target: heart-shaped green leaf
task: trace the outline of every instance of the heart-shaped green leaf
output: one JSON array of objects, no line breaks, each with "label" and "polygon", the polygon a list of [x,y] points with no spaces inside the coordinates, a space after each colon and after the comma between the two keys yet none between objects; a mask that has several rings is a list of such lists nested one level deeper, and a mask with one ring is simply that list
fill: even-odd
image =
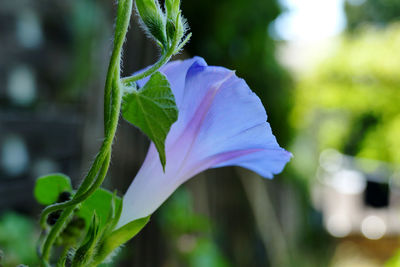
[{"label": "heart-shaped green leaf", "polygon": [[165,76],[158,71],[151,76],[149,80],[140,90],[128,93],[123,97],[122,112],[124,119],[138,127],[153,141],[158,151],[161,163],[164,169],[166,164],[165,147],[165,140],[172,124],[178,119],[178,110],[176,106],[175,99],[169,83]]},{"label": "heart-shaped green leaf", "polygon": [[70,192],[72,189],[70,179],[69,177],[63,174],[59,173],[50,174],[45,176],[39,177],[36,181],[34,189],[34,195],[37,201],[41,204],[45,205],[49,205],[55,203],[62,192],[66,191]]},{"label": "heart-shaped green leaf", "polygon": [[[100,229],[108,222],[110,212],[112,212],[112,207],[113,193],[103,188],[99,188],[87,199],[82,203],[78,215],[84,219],[86,223],[86,229],[90,225],[94,212],[97,214],[99,227]],[[115,195],[114,200],[117,209],[122,203],[122,199],[116,196]]]}]

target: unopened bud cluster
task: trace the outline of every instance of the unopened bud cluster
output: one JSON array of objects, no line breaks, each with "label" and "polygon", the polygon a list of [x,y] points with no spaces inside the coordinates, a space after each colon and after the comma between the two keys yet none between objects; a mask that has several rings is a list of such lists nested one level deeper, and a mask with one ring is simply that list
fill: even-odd
[{"label": "unopened bud cluster", "polygon": [[161,7],[158,0],[136,0],[136,7],[143,23],[145,29],[150,36],[155,39],[162,48],[162,49],[167,50],[173,49],[177,53],[181,47],[181,43],[186,42],[183,39],[187,28],[185,19],[182,16],[180,10],[180,0],[165,0],[164,12]]}]

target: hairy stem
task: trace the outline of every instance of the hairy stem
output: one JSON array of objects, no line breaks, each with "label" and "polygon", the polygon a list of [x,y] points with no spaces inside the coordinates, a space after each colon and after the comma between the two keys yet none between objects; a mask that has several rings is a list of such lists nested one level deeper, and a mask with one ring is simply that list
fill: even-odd
[{"label": "hairy stem", "polygon": [[148,69],[143,72],[137,74],[132,76],[121,79],[121,80],[124,85],[128,84],[132,82],[135,82],[152,74],[155,72],[165,64],[168,62],[172,55],[172,53],[164,53],[157,62]]},{"label": "hairy stem", "polygon": [[[122,84],[125,85],[134,82],[151,75],[167,63],[176,52],[180,38],[178,35],[175,35],[172,41],[172,43],[168,50],[163,52],[163,53],[159,60],[149,68],[146,70],[142,72],[132,76],[123,78],[121,80]],[[177,26],[179,27],[180,23],[177,23]],[[177,31],[180,29],[178,27]],[[186,40],[183,42],[187,42]],[[189,37],[190,39],[190,34]]]},{"label": "hairy stem", "polygon": [[[74,206],[70,206],[63,211],[60,217],[55,224],[51,229],[45,241],[43,246],[42,259],[44,259],[44,261],[48,262],[53,244],[65,226],[67,222],[77,205],[72,205]],[[110,152],[107,156],[106,160],[103,165],[98,177],[99,180],[103,181],[107,173],[109,164],[110,162]]]},{"label": "hairy stem", "polygon": [[[114,45],[113,51],[108,70],[105,88],[105,108],[104,113],[105,125],[105,138],[98,154],[87,175],[78,189],[73,199],[67,203],[62,203],[64,210],[54,226],[52,227],[43,244],[43,249],[41,254],[42,266],[47,266],[50,256],[52,247],[56,239],[66,224],[71,215],[77,206],[91,195],[102,183],[107,173],[109,166],[111,154],[111,149],[117,128],[120,113],[122,97],[120,78],[120,69],[121,53],[123,44],[129,24],[132,10],[132,0],[120,0],[118,6]],[[56,210],[60,207],[52,208],[51,207],[43,212],[41,220],[42,222],[46,220],[46,217],[52,209]]]}]

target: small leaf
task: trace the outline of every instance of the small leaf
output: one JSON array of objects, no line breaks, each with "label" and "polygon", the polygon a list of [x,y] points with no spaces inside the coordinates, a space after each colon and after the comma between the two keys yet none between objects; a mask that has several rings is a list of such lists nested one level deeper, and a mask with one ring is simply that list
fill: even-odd
[{"label": "small leaf", "polygon": [[[99,224],[100,230],[106,224],[109,218],[109,215],[112,210],[113,193],[103,188],[99,188],[87,199],[81,204],[81,208],[78,212],[78,216],[82,217],[86,223],[86,228],[90,224],[95,211],[97,215],[99,220]],[[115,207],[118,209],[122,204],[121,198],[115,196],[114,199]]]},{"label": "small leaf", "polygon": [[50,174],[45,176],[39,177],[36,181],[34,189],[34,195],[37,201],[41,204],[45,205],[49,205],[55,203],[59,197],[60,193],[67,191],[71,191],[72,189],[71,183],[69,177],[63,174],[59,173]]},{"label": "small leaf", "polygon": [[125,95],[122,107],[122,112],[124,119],[140,128],[153,142],[157,148],[162,166],[165,168],[166,161],[165,150],[165,140],[172,124],[178,119],[178,110],[176,106],[175,99],[168,81],[164,75],[159,72],[157,72],[152,75],[147,83],[140,90]]}]

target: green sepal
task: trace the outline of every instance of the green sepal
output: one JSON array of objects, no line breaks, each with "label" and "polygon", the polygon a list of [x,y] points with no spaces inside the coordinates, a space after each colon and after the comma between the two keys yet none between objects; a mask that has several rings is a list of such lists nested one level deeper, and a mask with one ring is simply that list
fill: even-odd
[{"label": "green sepal", "polygon": [[188,43],[192,35],[192,33],[189,33],[181,42],[175,50],[174,53],[175,54],[179,53],[182,48]]},{"label": "green sepal", "polygon": [[178,110],[175,102],[175,98],[166,77],[161,72],[157,72],[152,75],[147,83],[140,90],[124,95],[122,106],[122,114],[125,119],[139,128],[151,139],[157,148],[162,166],[165,168],[166,161],[165,150],[165,141],[171,126],[178,119]]},{"label": "green sepal", "polygon": [[121,198],[107,190],[102,188],[99,188],[88,198],[83,202],[82,202],[79,210],[77,213],[77,215],[85,220],[87,229],[91,221],[94,211],[97,215],[99,220],[99,226],[101,230],[109,221],[109,214],[113,212],[112,202],[115,205],[114,209],[118,209],[122,206],[122,202]]},{"label": "green sepal", "polygon": [[169,19],[167,19],[166,26],[166,31],[168,40],[173,40],[176,32],[176,29],[174,21],[173,21]]},{"label": "green sepal", "polygon": [[94,212],[90,226],[84,241],[83,240],[82,244],[76,252],[73,259],[72,264],[72,266],[88,266],[93,256],[96,251],[96,248],[97,242],[100,236],[99,234],[101,233],[100,228],[99,219],[96,213],[97,212]]},{"label": "green sepal", "polygon": [[55,173],[53,174],[49,174],[38,178],[35,183],[34,190],[34,196],[38,203],[45,205],[49,205],[55,203],[62,192],[66,191],[71,192],[72,190],[71,182],[69,177],[63,174],[59,173]]},{"label": "green sepal", "polygon": [[146,225],[150,221],[150,216],[141,218],[131,222],[112,232],[107,236],[106,235],[99,245],[94,261],[97,265],[101,263],[116,249],[131,239],[139,233]]},{"label": "green sepal", "polygon": [[164,15],[159,5],[158,0],[136,0],[136,6],[140,16],[147,29],[151,36],[152,36],[157,40],[165,47],[167,46],[166,36],[165,31],[165,20]]},{"label": "green sepal", "polygon": [[186,32],[188,27],[186,21],[186,19],[182,16],[180,11],[179,11],[174,21],[172,19],[168,19],[167,26],[168,37],[172,42],[176,41],[176,45],[172,48],[173,50],[173,55],[177,54],[189,40],[191,36],[191,32],[185,37]]}]

